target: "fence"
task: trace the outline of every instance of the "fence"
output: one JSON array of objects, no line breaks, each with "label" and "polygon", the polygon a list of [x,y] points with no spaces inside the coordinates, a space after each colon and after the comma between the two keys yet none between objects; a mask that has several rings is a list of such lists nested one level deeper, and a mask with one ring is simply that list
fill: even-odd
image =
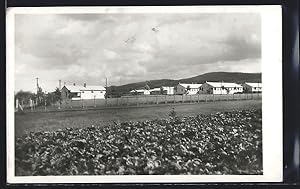
[{"label": "fence", "polygon": [[72,100],[64,101],[61,105],[62,109],[94,108],[101,107],[109,107],[132,106],[142,106],[160,104],[167,104],[190,103],[210,102],[219,101],[223,101],[244,100],[257,99],[261,99],[261,93],[249,93],[245,94],[239,94],[215,95],[211,94],[183,95],[149,95],[137,96],[139,95],[133,96],[125,96],[118,98],[99,99],[83,100]]}]

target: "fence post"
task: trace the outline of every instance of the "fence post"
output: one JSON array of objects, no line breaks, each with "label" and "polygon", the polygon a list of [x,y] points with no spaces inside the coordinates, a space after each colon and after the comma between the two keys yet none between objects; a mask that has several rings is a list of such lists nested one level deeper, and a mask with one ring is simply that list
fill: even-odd
[{"label": "fence post", "polygon": [[19,100],[17,98],[16,100],[16,110],[18,111],[19,106],[18,103],[19,105]]},{"label": "fence post", "polygon": [[176,103],[175,100],[175,94],[174,97],[174,105]]},{"label": "fence post", "polygon": [[165,104],[167,104],[167,95],[165,95]]},{"label": "fence post", "polygon": [[45,106],[45,113],[47,110],[46,104],[47,106],[46,99],[44,104]]},{"label": "fence post", "polygon": [[199,98],[200,94],[198,92],[198,104],[199,102]]},{"label": "fence post", "polygon": [[156,95],[156,104],[158,104],[158,99]]},{"label": "fence post", "polygon": [[136,96],[136,104],[138,107],[138,96]]},{"label": "fence post", "polygon": [[84,100],[82,98],[82,107],[84,110]]}]

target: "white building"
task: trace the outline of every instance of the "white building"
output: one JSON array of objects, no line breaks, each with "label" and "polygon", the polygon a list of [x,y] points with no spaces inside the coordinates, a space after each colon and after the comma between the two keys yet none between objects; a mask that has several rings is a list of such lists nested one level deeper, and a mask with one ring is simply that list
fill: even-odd
[{"label": "white building", "polygon": [[188,84],[180,83],[175,87],[174,94],[178,94],[180,95],[185,94],[189,95],[198,94],[200,88],[202,84]]},{"label": "white building", "polygon": [[161,95],[162,93],[162,92],[161,88],[152,88],[154,89],[150,89],[149,91],[151,95]]},{"label": "white building", "polygon": [[174,93],[174,87],[163,86],[160,88],[154,88],[149,90],[151,95],[173,95]]},{"label": "white building", "polygon": [[130,93],[134,95],[150,95],[150,91],[146,89],[133,89],[135,90],[131,90]]},{"label": "white building", "polygon": [[242,93],[243,91],[243,87],[240,85],[235,83],[219,82],[205,82],[200,88],[200,92],[198,93],[205,94],[229,94]]},{"label": "white building", "polygon": [[251,83],[247,82],[243,84],[243,88],[244,92],[249,93],[253,93],[262,92],[262,83]]},{"label": "white building", "polygon": [[63,100],[70,99],[74,100],[89,99],[105,99],[106,89],[102,86],[87,86],[85,83],[84,86],[69,85],[65,85],[61,90],[61,95]]},{"label": "white building", "polygon": [[163,92],[163,94],[169,95],[173,95],[174,93],[174,87],[164,86],[162,86]]}]

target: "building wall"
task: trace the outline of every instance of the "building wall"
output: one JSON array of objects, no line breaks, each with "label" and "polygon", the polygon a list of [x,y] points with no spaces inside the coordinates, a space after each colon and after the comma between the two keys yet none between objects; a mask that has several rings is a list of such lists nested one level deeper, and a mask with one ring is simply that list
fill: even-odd
[{"label": "building wall", "polygon": [[177,87],[175,91],[174,89],[174,94],[180,95],[185,94],[185,87],[184,87],[179,84],[175,87]]},{"label": "building wall", "polygon": [[187,94],[190,95],[198,94],[199,88],[189,88],[191,89],[187,91]]},{"label": "building wall", "polygon": [[103,91],[92,91],[84,90],[86,91],[81,91],[81,99],[105,99],[105,93],[107,92]]},{"label": "building wall", "polygon": [[244,91],[244,92],[248,93],[247,92],[249,93],[254,92],[262,92],[262,87],[253,87],[249,85],[245,84],[243,85]]},{"label": "building wall", "polygon": [[164,94],[169,95],[173,95],[174,93],[174,87],[163,87],[164,93]]},{"label": "building wall", "polygon": [[243,88],[242,87],[238,87],[234,88],[235,87],[226,88],[214,87],[206,83],[204,83],[201,87],[199,92],[201,93],[199,94],[232,94],[240,92],[243,92]]},{"label": "building wall", "polygon": [[66,100],[69,99],[69,93],[68,89],[65,88],[67,87],[63,87],[61,90],[61,96],[62,100]]},{"label": "building wall", "polygon": [[213,87],[209,85],[206,83],[202,84],[202,86],[200,88],[199,93],[202,94],[213,94]]}]

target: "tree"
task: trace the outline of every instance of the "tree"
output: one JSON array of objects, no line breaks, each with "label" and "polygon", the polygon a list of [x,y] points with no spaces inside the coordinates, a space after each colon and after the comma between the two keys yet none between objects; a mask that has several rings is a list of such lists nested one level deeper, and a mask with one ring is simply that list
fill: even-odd
[{"label": "tree", "polygon": [[188,85],[186,89],[186,93],[188,93],[191,89],[189,85]]},{"label": "tree", "polygon": [[45,94],[40,86],[39,88],[38,86],[38,90],[36,95],[37,105],[43,105],[44,103],[45,98]]},{"label": "tree", "polygon": [[163,87],[160,87],[160,94],[164,95],[164,91]]},{"label": "tree", "polygon": [[62,97],[61,96],[61,92],[59,88],[56,88],[54,92],[53,93],[53,99],[54,103],[59,102],[61,104]]},{"label": "tree", "polygon": [[23,91],[22,90],[18,91],[15,95],[15,99],[19,99],[19,102],[24,104],[28,104],[30,103],[29,101],[34,98],[34,94],[33,93],[28,91]]}]

